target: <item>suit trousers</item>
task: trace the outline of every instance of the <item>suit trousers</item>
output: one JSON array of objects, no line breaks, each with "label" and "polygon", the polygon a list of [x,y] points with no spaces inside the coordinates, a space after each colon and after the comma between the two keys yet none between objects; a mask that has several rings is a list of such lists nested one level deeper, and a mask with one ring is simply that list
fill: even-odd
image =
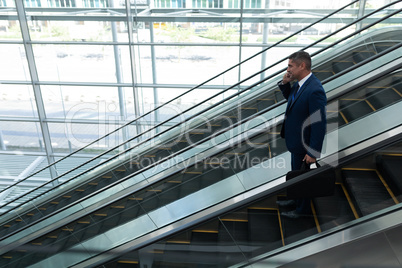
[{"label": "suit trousers", "polygon": [[[295,198],[296,206],[296,212],[300,214],[311,214],[311,208],[310,204],[311,202],[311,198],[297,198],[296,200]],[[291,165],[292,171],[295,170],[300,170],[304,158],[306,154],[297,154],[291,153]]]}]

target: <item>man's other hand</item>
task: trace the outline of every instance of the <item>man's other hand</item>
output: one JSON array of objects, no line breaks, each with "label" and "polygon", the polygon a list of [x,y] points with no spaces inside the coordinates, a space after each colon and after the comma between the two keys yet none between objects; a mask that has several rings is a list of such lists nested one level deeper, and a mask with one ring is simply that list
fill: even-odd
[{"label": "man's other hand", "polygon": [[316,159],[312,157],[307,154],[306,154],[303,160],[304,161],[309,165],[316,162]]}]

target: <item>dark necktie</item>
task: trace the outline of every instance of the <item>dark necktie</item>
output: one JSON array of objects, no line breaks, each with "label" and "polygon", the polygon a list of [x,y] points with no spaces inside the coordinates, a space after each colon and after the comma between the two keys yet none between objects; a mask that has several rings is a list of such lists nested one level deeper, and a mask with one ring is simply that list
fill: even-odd
[{"label": "dark necktie", "polygon": [[292,93],[292,98],[291,105],[293,103],[298,92],[300,86],[299,85],[298,83],[296,87],[296,88],[293,94]]}]

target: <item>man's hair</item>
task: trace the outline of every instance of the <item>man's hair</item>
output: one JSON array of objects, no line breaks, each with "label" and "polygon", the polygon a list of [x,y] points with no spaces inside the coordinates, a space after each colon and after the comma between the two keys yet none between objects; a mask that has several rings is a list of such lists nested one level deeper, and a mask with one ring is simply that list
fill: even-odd
[{"label": "man's hair", "polygon": [[302,62],[304,62],[306,66],[306,69],[310,71],[311,69],[311,59],[310,54],[304,51],[297,51],[289,56],[288,59],[293,61],[294,62],[299,66]]}]

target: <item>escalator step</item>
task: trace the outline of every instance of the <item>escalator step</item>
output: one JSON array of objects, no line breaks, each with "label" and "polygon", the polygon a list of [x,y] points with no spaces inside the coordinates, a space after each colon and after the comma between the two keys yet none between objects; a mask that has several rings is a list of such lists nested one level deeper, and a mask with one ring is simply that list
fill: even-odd
[{"label": "escalator step", "polygon": [[356,209],[359,211],[360,215],[365,216],[380,210],[386,208],[395,204],[392,199],[392,198],[378,176],[375,170],[362,170],[344,169],[342,171],[342,175],[345,185],[350,193],[350,195],[356,206]]},{"label": "escalator step", "polygon": [[342,98],[339,102],[341,111],[345,117],[345,119],[348,123],[352,121],[356,120],[372,112],[373,112],[373,110],[368,103],[363,100],[343,99]]},{"label": "escalator step", "polygon": [[211,121],[200,127],[201,132],[203,132],[205,137],[207,137],[223,128],[221,124],[214,121]]},{"label": "escalator step", "polygon": [[209,186],[223,179],[223,175],[222,168],[221,168],[218,166],[210,166],[213,164],[208,165],[208,163],[205,164],[209,166],[208,167],[206,170],[205,169],[200,179],[201,181],[201,188],[204,188]]},{"label": "escalator step", "polygon": [[274,99],[277,101],[275,102],[279,102],[285,99],[282,93],[279,89],[278,89],[274,91]]},{"label": "escalator step", "polygon": [[254,256],[257,256],[265,252],[270,251],[279,247],[283,246],[282,237],[282,232],[281,225],[277,209],[265,209],[250,207],[248,210],[248,222],[249,246],[254,249],[250,252],[248,257],[250,258]]},{"label": "escalator step", "polygon": [[223,129],[226,128],[237,122],[238,120],[237,116],[230,114],[228,115],[224,115],[219,117],[215,119],[214,118],[213,124],[216,125],[220,125],[222,130]]},{"label": "escalator step", "polygon": [[281,232],[278,213],[277,209],[257,209],[252,207],[248,209],[248,218],[249,226],[248,224],[249,239],[250,243],[256,244],[265,243],[276,243],[281,242]]},{"label": "escalator step", "polygon": [[179,199],[180,190],[179,185],[176,185],[176,187],[173,187],[169,189],[165,189],[162,193],[159,194],[160,201],[160,205],[163,206],[175,201]]},{"label": "escalator step", "polygon": [[190,133],[187,137],[186,135],[186,139],[189,145],[193,145],[192,144],[197,142],[201,140],[205,137],[205,134],[202,132],[190,132]]},{"label": "escalator step", "polygon": [[376,110],[383,108],[391,104],[401,100],[402,98],[396,91],[391,88],[384,88],[386,89],[380,88],[374,88],[372,94],[367,99],[373,106]]},{"label": "escalator step", "polygon": [[350,61],[333,61],[332,64],[332,70],[336,73],[338,73],[347,69],[353,66],[354,64],[354,62]]},{"label": "escalator step", "polygon": [[257,99],[257,107],[258,111],[261,111],[275,104],[275,100],[273,99],[267,99],[269,98],[265,99],[265,98],[263,99]]},{"label": "escalator step", "polygon": [[248,239],[248,222],[245,220],[238,220],[222,219],[220,224],[218,237],[219,259],[219,263],[225,267],[239,263],[245,260],[244,255],[242,253],[246,251],[246,255],[249,248]]},{"label": "escalator step", "polygon": [[189,144],[184,138],[183,139],[175,141],[173,146],[172,147],[172,152],[176,152],[182,150],[182,149],[187,147]]},{"label": "escalator step", "polygon": [[157,161],[156,156],[155,154],[147,154],[145,155],[141,158],[140,163],[141,167],[146,167],[150,165],[151,165]]},{"label": "escalator step", "polygon": [[217,245],[218,237],[218,231],[210,230],[205,230],[207,231],[201,230],[193,230],[191,240],[191,244],[194,245]]},{"label": "escalator step", "polygon": [[268,145],[260,145],[256,144],[254,148],[247,152],[248,156],[248,161],[250,162],[250,166],[254,164],[252,163],[258,163],[262,161],[260,160],[266,159],[270,157],[270,151]]},{"label": "escalator step", "polygon": [[161,204],[160,199],[158,195],[158,192],[151,192],[154,193],[150,196],[149,196],[142,201],[140,203],[141,207],[147,212],[153,211],[154,210],[160,207]]},{"label": "escalator step", "polygon": [[[284,239],[285,245],[295,242],[313,235],[317,234],[318,230],[315,222],[314,217],[309,215],[310,216],[304,216],[297,219],[290,219],[283,217],[281,217],[282,222],[282,226],[284,230]],[[280,208],[280,212],[290,210],[287,208],[281,209]]]},{"label": "escalator step", "polygon": [[127,222],[128,221],[141,216],[142,215],[146,213],[142,207],[136,202],[138,201],[130,201],[127,205],[126,207],[119,216],[119,217],[118,225],[120,225]]},{"label": "escalator step", "polygon": [[375,43],[375,48],[378,53],[379,53],[393,46],[395,44],[393,43]]},{"label": "escalator step", "polygon": [[110,268],[108,267],[113,268],[135,268],[140,267],[139,261],[137,260],[120,260],[116,262],[114,266],[103,265],[105,266],[103,267]]},{"label": "escalator step", "polygon": [[235,173],[241,172],[242,171],[247,168],[247,155],[244,153],[229,153],[227,155],[230,160],[229,163],[230,170],[231,170]]},{"label": "escalator step", "polygon": [[247,221],[223,219],[222,222],[219,227],[218,238],[219,242],[222,243],[228,242],[231,243],[235,243],[238,245],[244,245],[248,240],[248,223]]},{"label": "escalator step", "polygon": [[332,228],[355,219],[352,209],[346,197],[341,184],[336,184],[335,191],[333,196],[322,197],[314,198],[314,206],[319,223],[322,231],[328,230]]},{"label": "escalator step", "polygon": [[255,107],[244,107],[243,109],[243,106],[240,110],[240,117],[241,115],[240,119],[244,119],[249,117],[256,113],[259,110]]},{"label": "escalator step", "polygon": [[181,184],[177,187],[177,191],[179,192],[179,198],[182,198],[195,192],[199,190],[200,188],[202,177],[202,172],[196,171],[191,171],[189,172],[183,173],[183,179]]},{"label": "escalator step", "polygon": [[346,122],[345,120],[339,112],[335,111],[327,111],[327,132],[337,129],[342,126],[346,124]]},{"label": "escalator step", "polygon": [[402,155],[391,154],[389,155],[377,155],[376,160],[377,166],[384,179],[389,186],[391,190],[398,200],[402,203],[402,180],[401,176],[402,172]]},{"label": "escalator step", "polygon": [[171,153],[171,148],[169,147],[165,147],[167,148],[158,148],[155,152],[151,153],[155,155],[155,161],[158,161],[170,155]]},{"label": "escalator step", "polygon": [[272,157],[274,157],[283,153],[287,151],[287,149],[286,144],[284,139],[277,137],[270,143],[271,158]]},{"label": "escalator step", "polygon": [[314,75],[321,81],[323,81],[328,78],[334,75],[334,72],[329,70],[313,70]]},{"label": "escalator step", "polygon": [[353,60],[357,63],[358,63],[371,57],[375,55],[376,54],[372,51],[356,51],[354,52],[353,53]]},{"label": "escalator step", "polygon": [[402,97],[402,78],[400,74],[399,76],[395,76],[395,78],[392,83],[392,87],[396,92],[398,95]]}]

